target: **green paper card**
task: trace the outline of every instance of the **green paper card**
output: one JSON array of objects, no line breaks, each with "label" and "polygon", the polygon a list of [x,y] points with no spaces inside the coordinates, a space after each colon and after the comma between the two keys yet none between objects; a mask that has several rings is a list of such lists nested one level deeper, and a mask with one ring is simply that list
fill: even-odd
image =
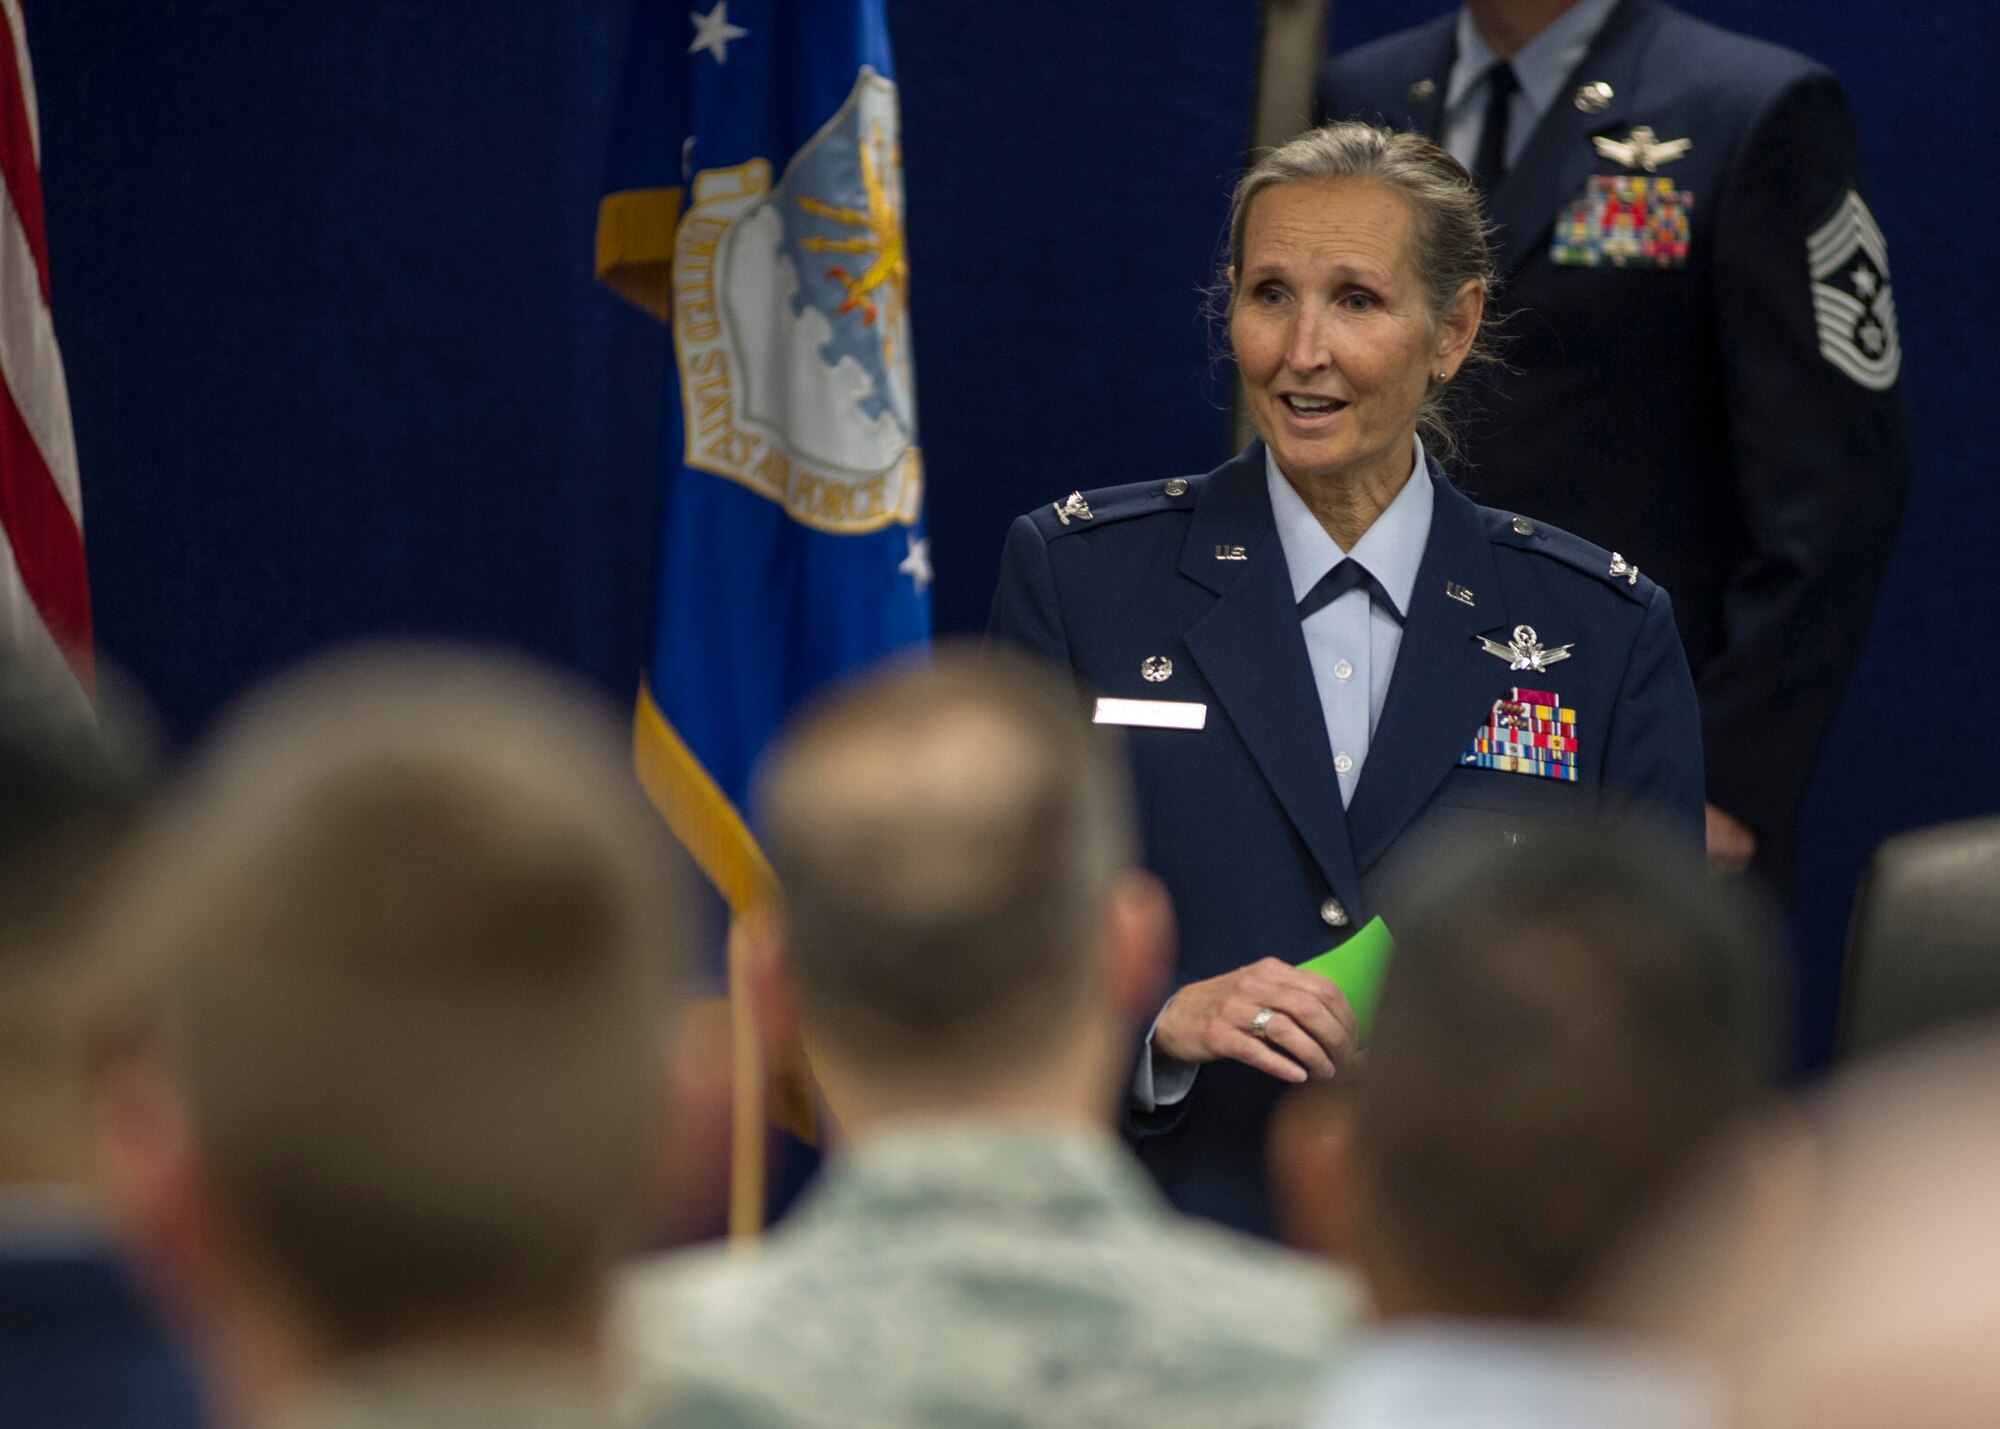
[{"label": "green paper card", "polygon": [[1356,1016],[1364,1040],[1371,1029],[1383,980],[1393,948],[1393,939],[1380,916],[1370,921],[1339,946],[1300,965],[1302,970],[1328,978],[1341,988]]}]

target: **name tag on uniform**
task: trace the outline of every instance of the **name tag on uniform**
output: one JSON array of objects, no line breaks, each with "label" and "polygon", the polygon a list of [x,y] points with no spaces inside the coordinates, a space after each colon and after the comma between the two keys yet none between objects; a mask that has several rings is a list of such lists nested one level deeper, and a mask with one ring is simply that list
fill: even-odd
[{"label": "name tag on uniform", "polygon": [[1208,709],[1206,703],[1173,701],[1107,698],[1096,700],[1094,719],[1095,724],[1168,729],[1199,730],[1205,727]]}]

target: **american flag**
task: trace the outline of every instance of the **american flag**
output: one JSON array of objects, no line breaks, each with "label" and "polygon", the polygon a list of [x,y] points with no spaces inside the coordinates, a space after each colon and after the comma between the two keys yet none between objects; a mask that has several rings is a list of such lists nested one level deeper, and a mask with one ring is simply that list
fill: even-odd
[{"label": "american flag", "polygon": [[34,83],[20,0],[0,0],[0,17],[7,29],[5,53],[0,55],[0,377],[5,379],[0,398],[0,645],[89,694],[93,685],[91,615],[83,536],[80,487],[66,383],[52,320],[39,164],[40,134]]}]

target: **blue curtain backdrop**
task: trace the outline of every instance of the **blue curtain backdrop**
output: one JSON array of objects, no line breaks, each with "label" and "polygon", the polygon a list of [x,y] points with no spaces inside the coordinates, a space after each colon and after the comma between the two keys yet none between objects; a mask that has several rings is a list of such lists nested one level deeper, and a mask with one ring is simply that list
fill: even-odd
[{"label": "blue curtain backdrop", "polygon": [[[330,642],[379,632],[460,636],[506,643],[574,667],[622,699],[634,688],[648,603],[663,334],[591,282],[591,233],[624,0],[351,0],[340,7],[223,1],[25,0],[41,100],[54,305],[75,407],[100,642],[156,699],[173,735],[191,738],[245,685]],[[981,626],[1008,516],[1074,488],[1207,468],[1226,452],[1226,385],[1197,312],[1247,125],[1256,23],[1255,0],[955,4],[890,0],[904,102],[916,351],[941,632]],[[1997,365],[1987,338],[2000,175],[1984,157],[1995,129],[1996,23],[1979,0],[1891,8],[1849,0],[1689,0],[1697,13],[1819,56],[1847,79],[1869,144],[1874,201],[1894,258],[1919,470],[1901,552],[1862,668],[1809,804],[1799,931],[1808,1018],[1824,1035],[1852,882],[1872,845],[1892,830],[2000,806],[1993,731],[2000,726],[2000,584],[1989,573],[2000,494],[1986,467]],[[1348,45],[1437,13],[1437,2],[1336,0],[1335,41]]]}]

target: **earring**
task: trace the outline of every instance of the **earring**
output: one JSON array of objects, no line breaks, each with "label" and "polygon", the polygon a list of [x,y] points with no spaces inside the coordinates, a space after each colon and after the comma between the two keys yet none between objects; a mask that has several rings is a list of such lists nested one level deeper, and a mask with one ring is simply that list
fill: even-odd
[{"label": "earring", "polygon": [[1448,381],[1448,373],[1441,369],[1436,375],[1436,380],[1440,385]]}]

